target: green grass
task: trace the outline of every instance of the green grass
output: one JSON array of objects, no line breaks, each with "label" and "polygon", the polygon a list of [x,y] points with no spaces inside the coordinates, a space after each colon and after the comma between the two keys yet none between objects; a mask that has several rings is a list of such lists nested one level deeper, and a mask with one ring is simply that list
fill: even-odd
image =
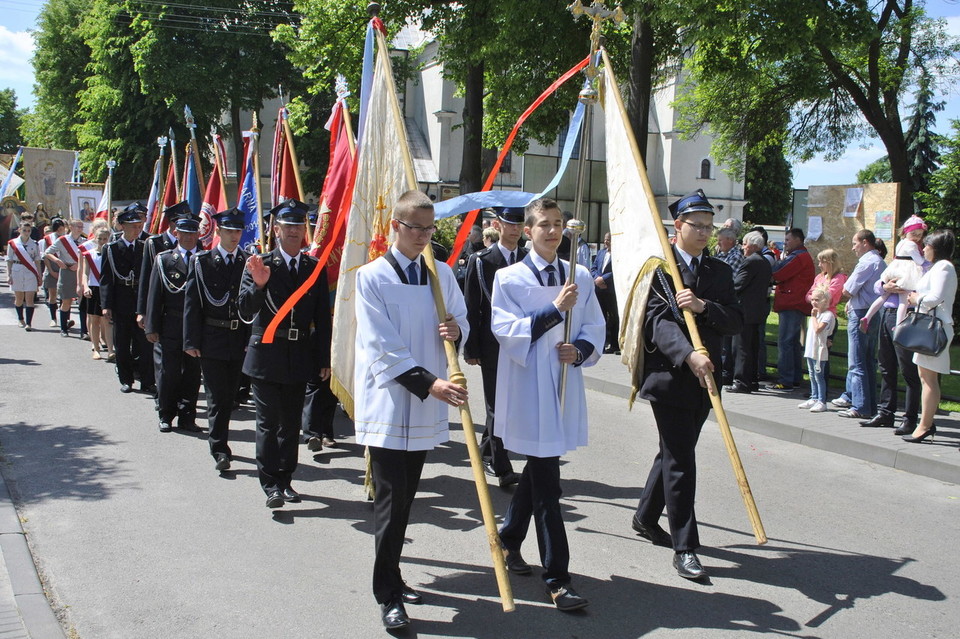
[{"label": "green grass", "polygon": [[[841,379],[831,379],[827,383],[831,389],[842,389],[847,370],[847,348],[848,338],[846,330],[847,324],[845,315],[842,310],[838,307],[838,319],[840,326],[834,337],[830,359],[830,371],[831,377],[837,377]],[[941,393],[946,396],[960,397],[960,375],[943,375],[941,379]],[[778,330],[778,316],[775,312],[771,312],[766,326],[766,341],[776,343]],[[767,372],[776,378],[776,348],[768,345],[767,356],[768,361]],[[956,412],[960,412],[960,402],[942,400],[939,405],[941,410]],[[951,356],[951,362],[960,362],[960,345],[953,343],[949,348]],[[902,377],[899,383],[902,389]]]}]

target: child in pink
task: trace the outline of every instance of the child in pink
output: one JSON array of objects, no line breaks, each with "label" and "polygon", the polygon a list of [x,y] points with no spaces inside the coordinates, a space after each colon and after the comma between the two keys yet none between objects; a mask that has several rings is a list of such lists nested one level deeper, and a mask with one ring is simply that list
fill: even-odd
[{"label": "child in pink", "polygon": [[[904,224],[901,230],[901,240],[896,246],[894,259],[881,275],[882,282],[886,284],[896,279],[898,287],[907,291],[915,290],[916,285],[923,273],[923,265],[925,260],[922,254],[922,242],[927,226],[921,217],[913,215]],[[885,293],[872,303],[868,311],[860,321],[860,330],[866,334],[869,325],[870,319],[882,308],[890,293]],[[907,301],[907,293],[900,293],[896,319],[898,324],[905,318],[908,306]]]}]

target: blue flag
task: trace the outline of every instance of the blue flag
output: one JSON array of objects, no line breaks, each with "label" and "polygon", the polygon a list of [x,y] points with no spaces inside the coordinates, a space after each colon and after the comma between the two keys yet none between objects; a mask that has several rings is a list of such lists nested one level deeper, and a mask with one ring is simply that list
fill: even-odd
[{"label": "blue flag", "polygon": [[237,208],[244,213],[245,225],[240,242],[240,247],[248,253],[251,246],[255,249],[260,240],[259,231],[259,221],[256,176],[255,177],[253,155],[256,151],[256,144],[252,134],[245,134],[245,155],[244,170],[240,186],[237,204]]},{"label": "blue flag", "polygon": [[189,148],[186,162],[183,199],[187,201],[192,213],[198,217],[202,208],[203,200],[203,189],[200,183],[199,173],[196,166],[194,153]]}]

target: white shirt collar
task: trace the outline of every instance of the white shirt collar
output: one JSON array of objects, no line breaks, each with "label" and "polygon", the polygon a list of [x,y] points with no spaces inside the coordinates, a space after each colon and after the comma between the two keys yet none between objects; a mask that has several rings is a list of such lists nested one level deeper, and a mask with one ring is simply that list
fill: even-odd
[{"label": "white shirt collar", "polygon": [[693,255],[686,252],[677,245],[675,245],[677,251],[680,255],[688,269],[690,269],[691,260],[696,256],[699,260],[701,255]]},{"label": "white shirt collar", "polygon": [[285,253],[282,248],[278,247],[277,251],[278,250],[284,259],[284,264],[289,267],[290,262],[292,259],[296,259],[296,263],[299,264],[299,252],[296,256],[292,256]]},{"label": "white shirt collar", "polygon": [[511,253],[518,254],[519,246],[512,251],[506,247],[500,242],[498,241],[496,245],[499,249],[508,265],[510,262],[510,257]]},{"label": "white shirt collar", "polygon": [[555,257],[554,261],[549,263],[534,250],[531,250],[528,255],[530,255],[534,266],[541,272],[549,265],[553,265],[557,274],[559,275],[559,257]]},{"label": "white shirt collar", "polygon": [[[232,255],[236,260],[236,255],[237,249],[235,249],[233,253],[225,251],[219,243],[217,247],[222,259],[226,260],[228,255]],[[289,259],[286,263],[289,264]]]},{"label": "white shirt collar", "polygon": [[[407,268],[414,260],[409,259],[398,250],[394,244],[389,249],[394,256],[397,261],[399,267],[405,272]],[[419,267],[419,256],[418,254],[416,261]]]}]

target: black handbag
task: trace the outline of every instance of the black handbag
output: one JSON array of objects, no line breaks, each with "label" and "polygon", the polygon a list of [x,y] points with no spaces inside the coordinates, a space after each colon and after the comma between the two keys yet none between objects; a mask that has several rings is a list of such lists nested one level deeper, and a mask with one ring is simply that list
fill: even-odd
[{"label": "black handbag", "polygon": [[947,347],[947,338],[942,321],[933,313],[922,313],[911,309],[903,321],[896,325],[893,334],[893,341],[895,345],[910,351],[925,355],[937,356]]}]

